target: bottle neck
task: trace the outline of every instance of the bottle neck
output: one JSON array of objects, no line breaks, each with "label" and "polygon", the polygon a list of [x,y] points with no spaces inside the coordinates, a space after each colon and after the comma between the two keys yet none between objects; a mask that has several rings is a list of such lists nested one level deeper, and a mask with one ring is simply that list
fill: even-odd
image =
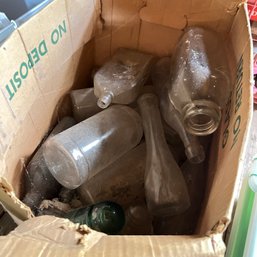
[{"label": "bottle neck", "polygon": [[162,123],[159,109],[158,100],[156,96],[152,94],[144,94],[138,101],[138,102],[143,120],[144,133],[146,138],[146,142],[149,146],[150,148],[154,147],[156,141],[158,144],[165,145],[166,143],[163,127]]},{"label": "bottle neck", "polygon": [[202,99],[200,100],[195,100],[187,104],[183,109],[183,119],[185,127],[188,132],[193,135],[200,136],[205,136],[213,133],[218,128],[221,118],[221,110],[219,106],[215,103],[209,100]]},{"label": "bottle neck", "polygon": [[112,102],[113,97],[112,93],[108,92],[106,92],[102,95],[100,95],[102,96],[98,99],[97,104],[101,109],[104,109],[108,107]]}]

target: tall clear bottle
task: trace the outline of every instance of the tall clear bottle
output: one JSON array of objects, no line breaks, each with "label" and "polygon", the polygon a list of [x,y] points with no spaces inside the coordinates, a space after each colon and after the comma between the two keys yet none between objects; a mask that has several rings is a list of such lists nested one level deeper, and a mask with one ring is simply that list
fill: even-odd
[{"label": "tall clear bottle", "polygon": [[153,56],[149,54],[143,53],[135,50],[123,48],[119,48],[109,61],[104,64],[96,73],[94,77],[94,92],[98,100],[98,106],[103,109],[108,107],[111,103],[124,104],[129,104],[136,100],[144,84],[149,77],[151,68],[153,63]]},{"label": "tall clear bottle", "polygon": [[159,60],[156,64],[153,70],[152,75],[152,80],[154,84],[156,92],[160,98],[160,107],[162,116],[166,123],[178,133],[180,137],[183,142],[185,149],[185,153],[190,162],[195,163],[200,163],[204,161],[205,157],[205,153],[197,137],[187,132],[183,121],[183,117],[181,113],[177,110],[169,98],[168,92],[169,86],[169,76],[170,72],[171,58],[165,57]]},{"label": "tall clear bottle", "polygon": [[146,158],[146,147],[145,143],[142,143],[137,146],[129,151],[107,167],[80,186],[77,190],[80,200],[86,205],[106,200],[107,199],[115,202],[121,205],[125,209],[132,205],[141,203],[145,201],[144,186],[144,177]]},{"label": "tall clear bottle", "polygon": [[115,105],[83,121],[69,129],[53,137],[46,142],[44,149],[44,157],[49,170],[59,183],[70,189],[74,189],[78,187],[88,179],[98,173],[131,149],[137,145],[140,141],[143,133],[141,119],[137,112],[126,106]]},{"label": "tall clear bottle", "polygon": [[138,99],[138,103],[143,121],[143,125],[147,149],[147,157],[145,175],[145,190],[147,205],[151,214],[155,216],[166,216],[175,215],[184,212],[190,205],[190,201],[185,181],[181,171],[173,157],[166,142],[159,109],[159,105],[157,96],[153,94],[144,94]]},{"label": "tall clear bottle", "polygon": [[188,189],[191,205],[185,212],[179,215],[167,217],[159,219],[155,219],[154,224],[154,233],[161,235],[189,235],[194,234],[199,217],[201,209],[205,191],[206,180],[207,176],[207,163],[193,164],[188,161],[186,161],[181,167]]},{"label": "tall clear bottle", "polygon": [[221,110],[225,105],[231,90],[230,81],[230,75],[226,56],[225,43],[215,31],[199,27],[190,27],[185,30],[176,48],[172,59],[171,70],[171,76],[168,91],[168,99],[178,111],[182,114],[183,122],[187,131],[193,135],[205,136],[212,133],[218,128],[221,118]]},{"label": "tall clear bottle", "polygon": [[[41,146],[35,154],[31,160],[26,168],[25,177],[24,176],[25,191],[26,193],[22,201],[31,208],[33,212],[36,212],[41,202],[45,199],[51,199],[57,196],[60,189],[61,189],[61,185],[57,182],[50,172],[45,162],[43,155],[43,146]],[[64,117],[57,125],[53,130],[49,136],[47,140],[57,134],[67,129],[76,124],[75,120],[70,117]]]}]

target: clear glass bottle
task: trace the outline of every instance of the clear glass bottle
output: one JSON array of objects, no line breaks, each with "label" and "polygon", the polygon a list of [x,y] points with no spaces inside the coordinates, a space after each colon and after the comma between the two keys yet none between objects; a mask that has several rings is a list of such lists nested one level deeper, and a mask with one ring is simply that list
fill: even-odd
[{"label": "clear glass bottle", "polygon": [[97,99],[94,94],[94,89],[92,88],[86,88],[84,89],[75,90],[71,91],[70,95],[72,103],[73,116],[76,121],[80,122],[92,116],[101,111],[103,110],[97,106]]},{"label": "clear glass bottle", "polygon": [[99,108],[107,108],[111,103],[124,104],[129,104],[136,100],[140,92],[142,87],[146,81],[148,79],[153,62],[153,55],[147,54],[134,50],[123,48],[119,48],[116,52],[111,59],[111,60],[104,64],[96,73],[94,77],[94,92],[97,98],[99,98],[98,103]]},{"label": "clear glass bottle", "polygon": [[224,42],[217,33],[209,29],[198,27],[188,27],[180,39],[173,55],[171,67],[171,76],[168,91],[168,96],[169,100],[182,115],[185,128],[190,134],[195,135],[204,136],[212,133],[218,128],[221,118],[221,110],[225,105],[231,90],[230,81],[230,76],[227,61]]},{"label": "clear glass bottle", "polygon": [[146,147],[145,143],[140,143],[137,147],[133,148],[93,177],[88,180],[77,189],[78,194],[81,201],[86,205],[106,200],[107,199],[115,202],[121,205],[125,209],[129,208],[130,205],[141,203],[145,201],[144,186],[144,177],[146,158]]},{"label": "clear glass bottle", "polygon": [[[61,186],[55,179],[50,172],[45,162],[43,155],[43,147],[41,146],[37,151],[31,160],[26,168],[24,179],[25,189],[25,195],[22,201],[31,208],[33,212],[36,212],[39,207],[40,203],[45,199],[51,199],[57,196],[61,187]],[[71,127],[76,124],[75,120],[70,117],[64,117],[57,125],[50,134],[48,138],[50,138],[59,133]]]},{"label": "clear glass bottle", "polygon": [[120,157],[134,147],[140,142],[143,133],[141,119],[139,115],[132,109],[126,106],[115,105],[83,121],[69,129],[53,137],[46,142],[44,149],[44,157],[47,165],[50,171],[57,181],[65,187],[70,189],[74,189],[78,187],[91,177],[95,175]]},{"label": "clear glass bottle", "polygon": [[206,163],[197,164],[193,164],[188,161],[186,161],[181,167],[187,186],[190,198],[191,206],[183,213],[179,215],[155,219],[153,223],[154,225],[154,233],[160,235],[190,235],[194,234],[198,221],[201,209],[205,191],[207,175],[207,167]]},{"label": "clear glass bottle", "polygon": [[158,99],[156,95],[152,94],[143,94],[138,100],[138,104],[143,121],[143,125],[147,149],[147,155],[145,175],[145,190],[147,205],[150,212],[153,216],[166,216],[175,215],[184,212],[190,205],[190,201],[185,181],[181,171],[173,157],[166,142],[159,109]]},{"label": "clear glass bottle", "polygon": [[152,222],[152,218],[147,209],[146,205],[142,204],[141,205],[137,205],[131,206],[127,209],[126,214],[126,222],[124,228],[121,233],[121,234],[126,235],[152,235],[153,233]]},{"label": "clear glass bottle", "polygon": [[[169,57],[164,57],[159,60],[156,64],[153,70],[152,75],[152,80],[154,84],[156,92],[159,96],[160,100],[160,107],[162,116],[166,123],[178,133],[180,137],[183,142],[185,149],[185,153],[190,162],[195,163],[199,163],[203,162],[205,158],[205,154],[203,148],[199,142],[197,137],[187,132],[183,121],[183,117],[181,113],[177,110],[169,98],[168,92],[169,84],[169,79],[171,60]],[[164,131],[168,131],[167,129]]]}]

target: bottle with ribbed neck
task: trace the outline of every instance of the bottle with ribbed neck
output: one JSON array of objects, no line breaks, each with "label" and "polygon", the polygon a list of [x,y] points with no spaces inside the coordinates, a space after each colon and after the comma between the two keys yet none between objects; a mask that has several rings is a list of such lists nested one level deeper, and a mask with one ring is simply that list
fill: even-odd
[{"label": "bottle with ribbed neck", "polygon": [[178,133],[180,138],[183,142],[185,149],[185,153],[189,161],[193,163],[199,163],[203,162],[205,158],[205,154],[203,148],[199,142],[197,137],[187,132],[185,126],[183,122],[183,118],[181,114],[175,107],[170,100],[168,96],[169,78],[170,68],[171,62],[171,58],[165,57],[159,60],[155,65],[152,74],[152,80],[154,84],[156,92],[160,98],[160,108],[162,116],[166,123]]},{"label": "bottle with ribbed neck", "polygon": [[147,155],[145,175],[145,190],[147,205],[151,214],[155,216],[166,216],[175,215],[184,212],[190,205],[190,201],[185,181],[181,171],[173,157],[166,142],[159,109],[159,105],[157,96],[153,94],[144,94],[138,99],[138,103],[143,122],[144,131],[147,149]]},{"label": "bottle with ribbed neck", "polygon": [[185,128],[190,134],[195,135],[203,136],[211,134],[218,128],[221,118],[221,110],[225,105],[231,90],[230,79],[230,75],[226,56],[224,39],[223,41],[219,34],[212,30],[199,27],[188,27],[184,32],[177,45],[172,58],[171,71],[168,92],[168,96],[169,100],[182,115]]}]

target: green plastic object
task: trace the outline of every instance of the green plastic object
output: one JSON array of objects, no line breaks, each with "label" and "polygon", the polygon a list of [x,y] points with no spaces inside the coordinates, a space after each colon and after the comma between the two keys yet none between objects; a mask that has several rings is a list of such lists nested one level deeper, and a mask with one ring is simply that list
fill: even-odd
[{"label": "green plastic object", "polygon": [[91,228],[97,231],[112,235],[117,234],[121,231],[125,223],[125,215],[123,210],[120,205],[110,201],[106,201],[85,207],[87,208],[82,208],[68,212],[64,217],[70,220],[75,223],[86,224]]},{"label": "green plastic object", "polygon": [[255,257],[257,254],[257,198],[255,193],[255,198],[254,200],[252,212],[247,235],[245,245],[244,253],[243,257]]},{"label": "green plastic object", "polygon": [[242,257],[244,252],[247,234],[250,220],[253,207],[254,198],[255,194],[250,188],[248,185],[248,178],[244,179],[237,205],[237,206],[233,222],[229,240],[225,257]]}]

